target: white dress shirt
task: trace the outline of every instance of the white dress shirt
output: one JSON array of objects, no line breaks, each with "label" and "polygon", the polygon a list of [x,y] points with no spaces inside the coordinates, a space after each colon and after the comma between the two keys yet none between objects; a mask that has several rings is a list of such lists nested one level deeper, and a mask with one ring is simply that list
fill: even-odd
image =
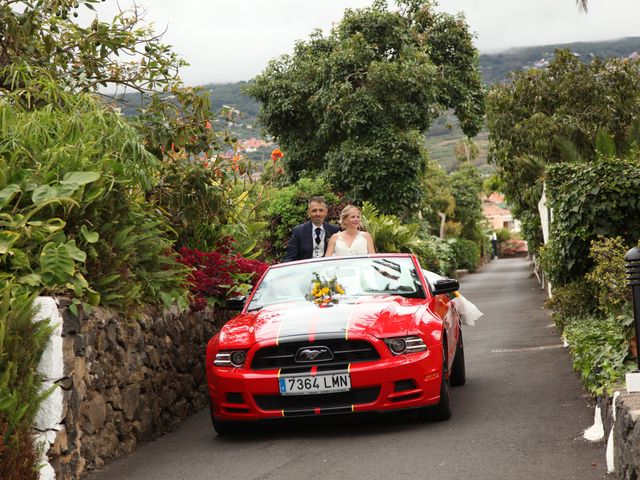
[{"label": "white dress shirt", "polygon": [[[317,226],[312,223],[312,245],[314,246],[313,251],[313,258],[319,258],[324,256],[325,250],[325,241],[324,243],[325,235],[324,225]],[[320,242],[316,245],[316,229],[320,227]]]}]

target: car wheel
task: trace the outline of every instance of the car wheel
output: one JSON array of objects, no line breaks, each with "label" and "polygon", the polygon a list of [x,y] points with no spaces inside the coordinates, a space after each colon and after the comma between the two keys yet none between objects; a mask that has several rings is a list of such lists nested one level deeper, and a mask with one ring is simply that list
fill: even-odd
[{"label": "car wheel", "polygon": [[440,390],[440,398],[438,403],[434,406],[424,408],[419,411],[419,417],[423,420],[432,420],[441,421],[448,420],[451,416],[452,412],[451,407],[450,389],[451,387],[448,372],[447,357],[444,349],[446,344],[446,339],[444,339],[442,356],[443,360],[442,372]]},{"label": "car wheel", "polygon": [[466,374],[464,354],[462,331],[460,331],[459,339],[456,347],[456,351],[452,367],[452,371],[450,377],[450,381],[452,386],[461,386],[465,384],[466,380]]},{"label": "car wheel", "polygon": [[213,408],[210,402],[210,415],[213,427],[216,432],[218,436],[222,436],[231,435],[238,431],[237,426],[234,422],[223,421],[216,419],[213,413]]},{"label": "car wheel", "polygon": [[233,422],[229,422],[217,420],[215,417],[212,417],[212,421],[214,429],[218,436],[223,436],[232,435],[238,432],[237,425]]}]

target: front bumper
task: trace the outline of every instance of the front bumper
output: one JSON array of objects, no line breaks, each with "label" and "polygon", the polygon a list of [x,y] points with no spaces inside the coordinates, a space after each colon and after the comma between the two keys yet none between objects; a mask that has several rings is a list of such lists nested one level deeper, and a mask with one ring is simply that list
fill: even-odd
[{"label": "front bumper", "polygon": [[442,362],[439,354],[427,351],[396,356],[387,356],[376,361],[350,364],[345,368],[350,374],[351,388],[348,392],[322,393],[307,395],[281,395],[279,391],[279,370],[251,370],[243,368],[217,367],[207,364],[207,374],[212,413],[219,421],[251,421],[271,418],[320,415],[355,412],[399,410],[433,405],[439,401]]}]

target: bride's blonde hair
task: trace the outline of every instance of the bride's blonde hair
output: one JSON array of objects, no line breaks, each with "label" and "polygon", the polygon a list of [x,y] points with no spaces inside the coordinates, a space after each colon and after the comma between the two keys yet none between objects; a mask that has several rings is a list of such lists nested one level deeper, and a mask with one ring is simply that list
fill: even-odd
[{"label": "bride's blonde hair", "polygon": [[[346,229],[346,221],[349,216],[352,212],[353,210],[357,210],[360,214],[361,213],[360,209],[354,205],[346,205],[348,206],[344,207],[340,214],[340,226],[344,229]],[[361,222],[359,228],[361,229],[363,228],[362,224]]]}]

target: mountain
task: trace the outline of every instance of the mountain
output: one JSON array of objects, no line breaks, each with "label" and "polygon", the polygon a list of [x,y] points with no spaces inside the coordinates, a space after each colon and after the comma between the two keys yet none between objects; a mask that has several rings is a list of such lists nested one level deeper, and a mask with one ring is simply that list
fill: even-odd
[{"label": "mountain", "polygon": [[553,57],[556,49],[569,49],[587,62],[596,57],[604,58],[615,57],[629,57],[640,52],[640,37],[629,37],[620,39],[595,42],[578,42],[574,43],[514,48],[497,53],[487,54],[481,54],[479,60],[480,68],[484,83],[487,85],[506,80],[509,73],[534,68],[544,67]]},{"label": "mountain", "polygon": [[[484,84],[489,86],[497,82],[507,81],[509,73],[534,68],[543,68],[553,57],[556,49],[569,49],[586,61],[596,58],[621,57],[637,56],[640,51],[640,37],[629,37],[615,40],[546,45],[514,48],[496,53],[487,53],[479,55],[479,65]],[[211,103],[215,112],[230,106],[239,112],[234,122],[218,121],[218,127],[229,130],[232,134],[240,139],[259,138],[261,134],[257,122],[259,103],[241,92],[248,82],[243,81],[234,83],[218,84],[212,83],[203,87],[210,92]],[[457,166],[454,150],[455,145],[464,135],[453,115],[449,114],[436,120],[431,128],[425,135],[425,143],[431,157],[448,171],[456,170]],[[488,132],[484,129],[475,139],[480,149],[479,158],[474,162],[481,170],[488,172],[492,171],[492,166],[487,164],[488,140]],[[133,115],[142,102],[139,94],[131,94],[124,97],[122,106],[125,115]],[[268,159],[272,147],[271,143],[246,154],[251,158],[258,161]]]}]

